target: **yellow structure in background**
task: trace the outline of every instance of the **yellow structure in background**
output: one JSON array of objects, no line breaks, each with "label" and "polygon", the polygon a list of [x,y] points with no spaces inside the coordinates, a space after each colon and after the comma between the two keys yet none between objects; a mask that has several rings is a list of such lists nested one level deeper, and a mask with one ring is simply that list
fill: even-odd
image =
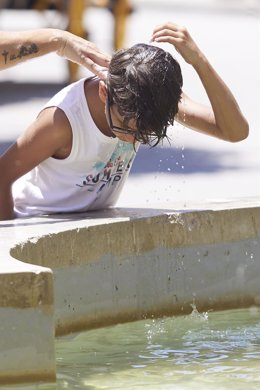
[{"label": "yellow structure in background", "polygon": [[[68,1],[68,15],[69,23],[68,30],[74,34],[83,37],[85,36],[86,32],[83,25],[83,14],[86,8],[87,7],[92,5],[104,7],[109,7],[113,13],[114,19],[114,49],[116,50],[123,47],[125,35],[126,23],[127,18],[130,12],[129,0],[95,0],[94,2],[90,0],[85,1],[83,0],[79,0],[76,2]],[[69,61],[69,66],[70,82],[77,80],[78,65]]]}]

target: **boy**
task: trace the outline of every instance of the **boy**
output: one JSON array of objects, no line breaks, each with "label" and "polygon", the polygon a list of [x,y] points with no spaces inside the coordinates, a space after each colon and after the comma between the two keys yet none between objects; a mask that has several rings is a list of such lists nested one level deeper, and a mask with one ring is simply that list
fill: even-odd
[{"label": "boy", "polygon": [[[112,58],[108,71],[106,83],[96,78],[81,80],[65,88],[50,100],[31,126],[1,158],[0,163],[1,178],[0,187],[0,219],[9,219],[17,216],[24,216],[62,212],[77,212],[110,207],[114,205],[126,179],[140,142],[154,146],[166,137],[167,126],[175,120],[194,130],[232,142],[243,140],[248,136],[248,123],[242,114],[234,97],[192,39],[186,29],[173,23],[167,23],[155,29],[151,40],[157,42],[167,42],[173,44],[185,61],[193,66],[199,76],[211,103],[209,108],[193,101],[182,91],[182,77],[180,67],[170,54],[154,46],[148,45],[136,45],[129,49],[117,52]],[[12,184],[20,178],[14,185],[12,195]]]}]

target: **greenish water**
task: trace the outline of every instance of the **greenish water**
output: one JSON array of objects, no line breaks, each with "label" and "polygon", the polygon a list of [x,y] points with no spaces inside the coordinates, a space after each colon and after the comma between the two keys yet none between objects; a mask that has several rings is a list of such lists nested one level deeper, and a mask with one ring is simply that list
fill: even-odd
[{"label": "greenish water", "polygon": [[23,386],[15,386],[16,389],[25,390],[84,389],[88,390],[111,389],[126,389],[137,390],[141,389],[158,390],[215,389],[220,390],[225,389],[248,390],[260,388],[260,311],[256,308],[219,312],[200,313],[194,308],[192,314],[182,317],[177,317],[152,320],[146,320],[85,332],[69,337],[63,337],[56,340],[57,357],[57,384],[53,385]]}]

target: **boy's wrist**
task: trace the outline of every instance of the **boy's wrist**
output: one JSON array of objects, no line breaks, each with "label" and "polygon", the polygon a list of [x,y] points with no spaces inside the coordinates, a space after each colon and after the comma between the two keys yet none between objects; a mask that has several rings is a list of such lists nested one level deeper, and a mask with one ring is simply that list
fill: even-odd
[{"label": "boy's wrist", "polygon": [[68,38],[67,36],[67,32],[62,30],[54,29],[52,29],[52,35],[50,41],[53,47],[53,50],[51,51],[55,51],[59,56],[63,57]]},{"label": "boy's wrist", "polygon": [[200,52],[198,55],[198,56],[191,64],[198,74],[199,73],[204,72],[205,70],[209,68],[209,62],[205,55],[204,54]]}]

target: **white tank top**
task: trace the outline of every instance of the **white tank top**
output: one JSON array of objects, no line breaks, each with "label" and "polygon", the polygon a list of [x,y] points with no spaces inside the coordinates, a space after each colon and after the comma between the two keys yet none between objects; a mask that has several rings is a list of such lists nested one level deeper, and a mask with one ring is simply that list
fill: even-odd
[{"label": "white tank top", "polygon": [[41,163],[31,171],[15,182],[13,186],[14,210],[18,216],[24,216],[65,212],[76,212],[108,208],[115,205],[129,172],[129,170],[136,153],[132,145],[114,138],[107,137],[97,128],[90,114],[84,91],[84,78],[75,83],[71,84],[60,91],[46,104],[44,108],[55,106],[63,110],[71,125],[73,137],[71,154],[65,159],[60,160],[51,157]]}]

